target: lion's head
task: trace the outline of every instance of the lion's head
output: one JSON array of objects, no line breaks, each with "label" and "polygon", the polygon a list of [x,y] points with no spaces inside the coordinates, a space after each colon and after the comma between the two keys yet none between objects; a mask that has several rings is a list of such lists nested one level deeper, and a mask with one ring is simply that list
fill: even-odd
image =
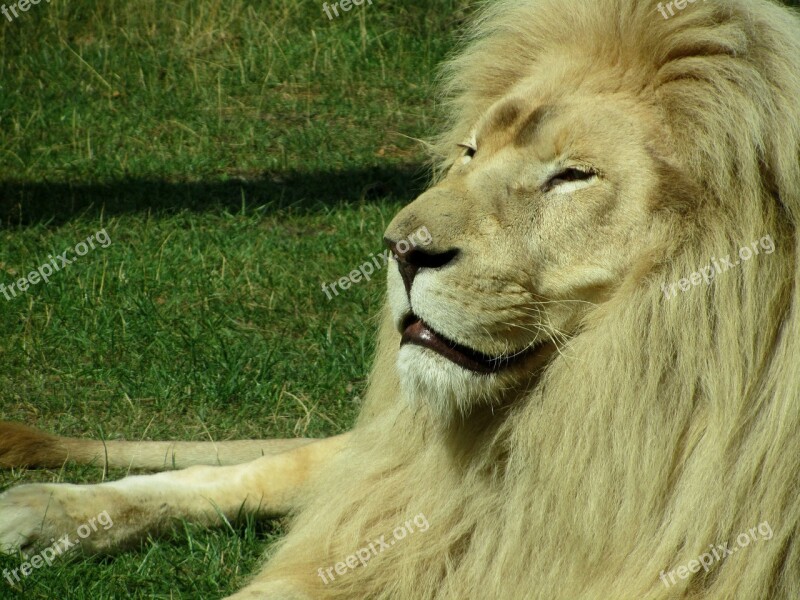
[{"label": "lion's head", "polygon": [[[787,75],[771,47],[769,8],[760,3],[744,12],[738,1],[692,7],[669,22],[651,2],[603,2],[579,9],[581,23],[555,14],[557,2],[500,2],[485,12],[469,47],[448,66],[452,126],[438,142],[437,178],[432,187],[398,214],[385,233],[390,246],[424,225],[431,233],[433,244],[396,255],[399,267],[389,271],[389,301],[394,327],[402,337],[398,360],[401,381],[410,400],[430,405],[443,421],[483,401],[498,401],[531,388],[543,369],[554,360],[580,361],[570,340],[588,328],[601,329],[648,312],[642,328],[627,345],[648,343],[648,331],[657,323],[691,326],[691,307],[714,313],[721,303],[762,300],[730,297],[776,267],[756,264],[672,302],[661,290],[765,235],[782,237],[784,259],[793,253],[790,188],[778,193],[777,169],[797,166],[778,162],[783,155],[792,156],[795,132],[780,129],[787,116],[776,93],[785,84],[768,78]],[[730,29],[751,14],[765,19],[737,32]],[[670,347],[642,349],[641,357],[670,354]]]},{"label": "lion's head", "polygon": [[[439,140],[435,185],[398,214],[385,233],[391,246],[425,226],[433,242],[401,254],[389,274],[389,294],[368,399],[350,452],[324,481],[317,507],[300,520],[310,544],[324,519],[338,533],[328,546],[335,555],[391,528],[400,515],[424,512],[432,528],[377,565],[353,574],[330,597],[645,600],[685,598],[796,598],[800,587],[800,375],[797,368],[800,346],[800,18],[769,0],[711,0],[669,3],[674,14],[665,19],[656,0],[498,0],[483,11],[468,41],[444,72],[449,123]],[[775,536],[699,571],[683,567],[766,523]],[[703,275],[712,264],[716,275],[707,284]]]},{"label": "lion's head", "polygon": [[446,173],[433,187],[397,215],[385,236],[394,242],[423,226],[429,229],[434,243],[398,255],[398,267],[389,274],[389,299],[395,324],[403,334],[399,360],[402,380],[411,398],[424,397],[446,416],[483,399],[491,399],[528,382],[540,365],[566,347],[590,313],[625,287],[650,284],[646,277],[688,215],[686,197],[692,183],[680,174],[671,151],[670,136],[656,105],[638,92],[622,90],[605,70],[589,70],[585,60],[567,54],[533,65],[526,76],[498,94],[450,151]]}]

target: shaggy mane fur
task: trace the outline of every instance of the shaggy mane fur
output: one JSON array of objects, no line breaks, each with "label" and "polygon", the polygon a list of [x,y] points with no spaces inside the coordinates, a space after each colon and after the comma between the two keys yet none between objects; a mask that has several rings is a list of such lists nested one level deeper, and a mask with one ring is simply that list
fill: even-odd
[{"label": "shaggy mane fur", "polygon": [[[665,21],[652,0],[499,0],[483,10],[459,54],[446,66],[443,78],[450,122],[438,144],[446,157],[488,107],[522,78],[548,68],[548,56],[567,56],[590,73],[606,72],[605,88],[597,90],[597,78],[570,81],[565,93],[625,91],[658,110],[675,152],[664,167],[664,184],[698,190],[687,202],[686,224],[669,239],[651,271],[625,282],[549,365],[536,387],[505,410],[476,411],[444,432],[425,411],[413,411],[400,401],[395,365],[399,337],[385,316],[369,393],[352,448],[330,469],[294,520],[293,530],[269,564],[270,572],[307,578],[423,512],[431,529],[410,535],[369,563],[318,587],[318,596],[327,598],[645,600],[684,598],[800,599],[800,292],[798,222],[800,215],[800,18],[769,0],[699,0]],[[712,285],[666,300],[660,285],[678,280],[768,234],[777,249],[721,274]],[[712,545],[723,544],[767,520],[775,535],[667,587],[658,576],[696,559]]]}]

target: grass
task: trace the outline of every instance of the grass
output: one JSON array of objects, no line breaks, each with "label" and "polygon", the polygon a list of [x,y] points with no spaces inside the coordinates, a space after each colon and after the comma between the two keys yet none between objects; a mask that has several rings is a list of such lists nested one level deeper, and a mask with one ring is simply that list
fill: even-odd
[{"label": "grass", "polygon": [[[375,315],[383,293],[383,278],[361,283],[329,302],[320,287],[346,274],[381,247],[381,233],[396,210],[424,186],[424,149],[414,138],[428,137],[435,127],[434,74],[465,14],[464,1],[373,3],[330,22],[317,1],[271,0],[260,2],[201,0],[194,2],[56,1],[34,5],[12,22],[0,18],[0,283],[8,285],[104,227],[112,241],[10,300],[0,297],[0,419],[19,421],[64,435],[135,439],[221,439],[331,435],[348,429],[357,414],[371,357]],[[112,558],[86,558],[79,554],[35,572],[14,587],[0,579],[0,598],[216,598],[235,591],[256,568],[263,551],[281,534],[281,521],[245,521],[215,532],[178,522],[173,534]],[[68,466],[60,470],[0,472],[0,488],[33,481],[98,482],[103,474],[95,468]],[[20,556],[2,557],[0,569],[19,567]]]}]

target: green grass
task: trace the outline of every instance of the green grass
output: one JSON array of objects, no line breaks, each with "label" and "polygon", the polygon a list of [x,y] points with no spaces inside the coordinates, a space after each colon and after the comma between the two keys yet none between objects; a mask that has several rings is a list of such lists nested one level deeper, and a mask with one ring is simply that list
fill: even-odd
[{"label": "green grass", "polygon": [[[66,435],[135,439],[220,439],[331,435],[348,429],[357,415],[373,348],[374,319],[383,293],[383,277],[360,283],[329,302],[320,287],[346,274],[380,248],[382,232],[396,210],[424,186],[424,149],[414,138],[428,137],[435,129],[434,69],[448,51],[465,12],[463,1],[390,3],[379,1],[329,22],[317,1],[273,0],[257,2],[203,0],[196,2],[51,1],[35,5],[10,24],[0,15],[0,282],[6,286],[104,227],[112,240],[10,301],[0,295],[0,416]],[[281,533],[281,521],[243,522],[215,532],[177,522],[174,534],[112,558],[73,557],[36,571],[13,589],[0,578],[0,598],[216,598],[236,590],[256,568],[263,552]],[[103,474],[94,468],[67,467],[59,471],[0,472],[0,489],[32,481],[98,482]],[[20,557],[0,557],[0,569],[19,567]]]}]

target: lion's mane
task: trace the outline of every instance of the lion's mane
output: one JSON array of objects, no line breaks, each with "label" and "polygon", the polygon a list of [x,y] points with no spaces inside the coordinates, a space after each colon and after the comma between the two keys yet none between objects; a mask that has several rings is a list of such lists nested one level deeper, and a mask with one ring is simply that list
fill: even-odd
[{"label": "lion's mane", "polygon": [[[318,589],[325,598],[650,599],[683,598],[800,599],[800,259],[800,18],[769,0],[700,0],[664,20],[651,0],[500,0],[483,9],[456,57],[446,65],[443,77],[449,123],[438,142],[443,154],[463,139],[481,114],[533,68],[544,69],[552,57],[579,62],[590,72],[607,71],[605,92],[625,91],[658,110],[675,154],[663,163],[662,184],[687,189],[685,220],[646,273],[634,274],[590,319],[547,368],[536,387],[505,409],[478,411],[446,432],[435,426],[432,416],[401,403],[394,364],[399,338],[385,315],[367,401],[352,448],[329,470],[296,519],[286,545],[296,546],[292,554],[278,551],[272,566],[283,575],[294,570],[305,578],[325,564],[292,562],[298,547],[321,548],[336,562],[422,512],[431,529],[411,535],[371,562]],[[769,234],[777,248],[719,276],[714,283],[666,300],[660,287]],[[711,568],[667,587],[658,577],[766,521],[775,536],[715,563]],[[569,82],[570,94],[583,91],[581,80]]]}]

